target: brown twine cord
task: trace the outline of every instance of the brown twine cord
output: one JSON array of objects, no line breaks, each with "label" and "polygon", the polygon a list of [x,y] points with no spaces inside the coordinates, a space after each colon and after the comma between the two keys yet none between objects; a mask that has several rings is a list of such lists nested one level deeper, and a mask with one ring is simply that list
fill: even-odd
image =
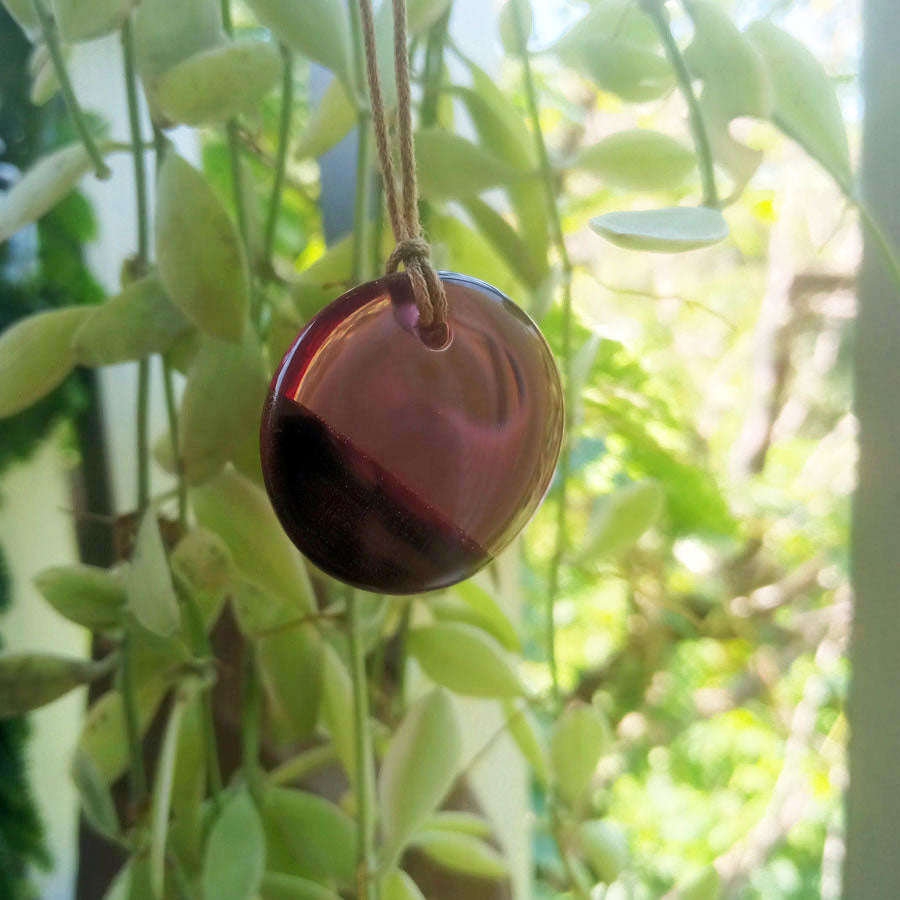
[{"label": "brown twine cord", "polygon": [[395,170],[390,148],[385,110],[376,56],[376,44],[373,13],[371,0],[359,0],[375,139],[383,180],[386,203],[396,244],[386,266],[388,274],[396,272],[401,263],[408,274],[420,319],[420,326],[442,334],[446,332],[448,305],[444,288],[431,263],[430,247],[422,232],[418,211],[417,181],[412,124],[412,106],[407,45],[406,0],[392,0],[394,31],[394,56],[398,101],[398,133],[402,186],[402,199],[398,192]]}]

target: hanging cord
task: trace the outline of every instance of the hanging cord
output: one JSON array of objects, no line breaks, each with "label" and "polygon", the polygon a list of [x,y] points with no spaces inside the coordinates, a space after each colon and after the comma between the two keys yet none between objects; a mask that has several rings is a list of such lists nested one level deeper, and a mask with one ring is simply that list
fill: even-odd
[{"label": "hanging cord", "polygon": [[389,143],[387,123],[376,56],[376,43],[371,0],[359,0],[375,139],[383,179],[386,202],[396,245],[388,260],[386,268],[389,274],[397,271],[401,263],[408,274],[419,315],[420,332],[428,344],[445,344],[450,332],[447,323],[448,304],[444,288],[431,262],[430,246],[424,236],[419,218],[417,184],[412,125],[412,106],[407,48],[406,0],[392,0],[394,29],[394,56],[398,101],[398,133],[402,187],[402,199],[398,192],[395,170]]}]

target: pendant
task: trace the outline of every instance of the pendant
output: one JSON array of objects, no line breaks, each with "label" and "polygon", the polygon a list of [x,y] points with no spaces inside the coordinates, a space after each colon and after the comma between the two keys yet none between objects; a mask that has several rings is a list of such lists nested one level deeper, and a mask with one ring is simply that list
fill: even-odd
[{"label": "pendant", "polygon": [[533,321],[504,294],[484,282],[461,274],[441,272],[449,304],[449,341],[436,350],[417,332],[418,314],[407,275],[398,273],[356,287],[335,300],[308,323],[287,352],[272,381],[261,424],[261,461],[268,494],[284,529],[304,555],[327,574],[358,588],[392,594],[417,593],[446,587],[471,576],[504,549],[528,522],[549,487],[562,443],[565,401],[551,350]]}]

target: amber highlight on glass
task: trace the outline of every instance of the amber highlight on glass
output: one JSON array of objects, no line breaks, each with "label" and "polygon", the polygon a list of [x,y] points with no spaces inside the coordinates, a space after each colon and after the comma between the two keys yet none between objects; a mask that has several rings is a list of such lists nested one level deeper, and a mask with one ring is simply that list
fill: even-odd
[{"label": "amber highlight on glass", "polygon": [[441,272],[450,307],[450,343],[441,350],[430,349],[417,333],[418,314],[405,273],[393,275],[356,287],[333,302],[310,321],[287,352],[272,381],[261,425],[261,453],[266,487],[282,525],[297,547],[321,569],[344,582],[373,591],[400,594],[439,589],[469,577],[506,547],[532,516],[550,484],[563,437],[563,394],[553,357],[537,326],[511,300],[490,285],[467,276]]}]

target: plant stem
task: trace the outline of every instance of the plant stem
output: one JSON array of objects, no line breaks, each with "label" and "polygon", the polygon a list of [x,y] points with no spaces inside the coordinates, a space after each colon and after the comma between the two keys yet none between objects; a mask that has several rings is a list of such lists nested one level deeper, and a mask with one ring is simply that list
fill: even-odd
[{"label": "plant stem", "polygon": [[121,35],[126,92],[133,162],[138,230],[138,259],[145,267],[149,256],[149,221],[143,137],[141,131],[137,84],[133,30],[130,17],[122,24]]},{"label": "plant stem", "polygon": [[[211,686],[204,687],[202,728],[210,787],[215,804],[218,805],[223,786],[216,736],[214,712],[212,703]],[[214,656],[201,612],[190,588],[176,579],[176,586],[186,612],[189,631],[195,655],[204,655],[208,660],[213,660]]]},{"label": "plant stem", "polygon": [[246,641],[244,648],[244,662],[242,684],[242,765],[245,779],[252,793],[258,796],[260,784],[260,773],[258,762],[260,743],[260,693],[255,661],[254,642]]},{"label": "plant stem", "polygon": [[[691,76],[684,58],[671,30],[664,6],[664,0],[640,0],[641,6],[654,22],[661,39],[666,55],[675,71],[680,90],[688,107],[690,126],[699,164],[703,194],[703,205],[712,208],[720,208],[720,202],[715,180],[713,156],[701,109],[693,89]],[[689,3],[685,1],[684,5],[689,16],[694,20]]]},{"label": "plant stem", "polygon": [[369,724],[368,694],[364,652],[357,592],[348,587],[346,596],[350,649],[350,662],[353,690],[356,776],[356,797],[358,816],[358,900],[371,900],[375,896],[373,875],[376,871],[374,853],[375,819],[371,736]]},{"label": "plant stem", "polygon": [[[252,266],[253,262],[251,258],[249,242],[248,222],[244,199],[243,180],[240,155],[240,142],[238,125],[236,119],[232,118],[226,122],[226,129],[232,181],[232,189],[238,228],[247,255],[248,263]],[[221,13],[224,31],[229,38],[233,37],[233,25],[230,6],[230,0],[221,0]],[[253,294],[254,314],[257,312],[258,296],[254,290]]]},{"label": "plant stem", "polygon": [[[369,230],[368,218],[370,203],[369,190],[371,178],[370,141],[370,112],[366,103],[360,99],[357,120],[357,158],[354,211],[354,237],[352,270],[354,282],[359,283],[365,280],[368,268],[367,238]],[[353,46],[354,71],[357,93],[360,98],[366,97],[365,84],[365,64],[361,18],[357,0],[350,0],[349,6],[350,10]]]},{"label": "plant stem", "polygon": [[137,509],[139,516],[143,516],[148,506],[150,487],[149,458],[149,359],[145,358],[138,362],[138,372],[136,425],[137,461]]},{"label": "plant stem", "polygon": [[171,364],[164,354],[162,361],[163,382],[167,416],[169,424],[171,447],[177,482],[178,518],[179,523],[182,527],[186,527],[187,521],[187,485],[184,473],[184,467],[180,449],[178,416],[175,399]]},{"label": "plant stem", "polygon": [[[138,100],[133,31],[129,17],[122,25],[121,39],[134,175],[137,218],[137,252],[136,269],[141,276],[147,271],[149,254],[149,220],[144,153]],[[148,506],[150,484],[148,422],[149,402],[149,360],[145,358],[139,361],[136,409],[137,445],[137,510],[141,516]]]},{"label": "plant stem", "polygon": [[73,90],[59,41],[55,21],[43,6],[42,0],[32,0],[32,5],[40,23],[43,36],[49,52],[57,79],[71,120],[94,166],[96,176],[103,181],[111,177],[111,171],[105,162]]},{"label": "plant stem", "polygon": [[134,680],[131,626],[126,622],[122,638],[120,653],[119,687],[122,699],[130,762],[129,781],[131,802],[134,807],[139,807],[147,796],[147,785]]},{"label": "plant stem", "polygon": [[[563,315],[561,355],[566,407],[570,414],[574,408],[571,365],[572,355],[572,266],[566,246],[557,200],[553,171],[540,122],[539,106],[531,68],[526,35],[519,2],[512,2],[512,8],[517,47],[521,59],[528,112],[531,120],[550,220],[553,240],[562,266],[562,311]],[[554,605],[559,586],[560,569],[567,540],[566,516],[567,508],[567,485],[570,468],[571,416],[567,414],[564,436],[557,473],[559,483],[556,530],[556,541],[549,572],[545,622],[547,651],[554,699],[559,700],[560,692],[555,643]]]},{"label": "plant stem", "polygon": [[265,229],[262,257],[266,270],[271,270],[276,228],[279,216],[286,169],[286,165],[290,136],[293,105],[293,55],[287,46],[281,43],[280,48],[283,64],[283,76],[279,130],[274,180]]}]

